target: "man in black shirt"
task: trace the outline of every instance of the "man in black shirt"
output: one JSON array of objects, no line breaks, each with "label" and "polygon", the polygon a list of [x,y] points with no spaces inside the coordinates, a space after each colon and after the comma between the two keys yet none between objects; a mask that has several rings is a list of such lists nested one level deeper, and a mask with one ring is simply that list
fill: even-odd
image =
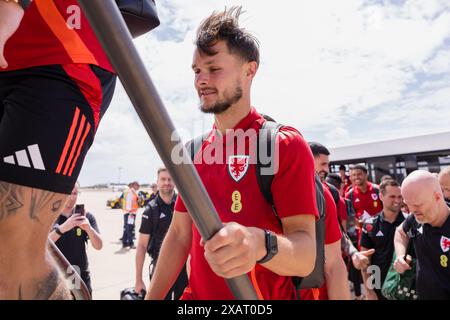
[{"label": "man in black shirt", "polygon": [[[142,218],[136,254],[136,276],[135,291],[139,293],[146,288],[142,278],[142,273],[145,256],[145,251],[149,254],[152,260],[150,266],[150,270],[149,274],[151,279],[156,262],[158,258],[162,243],[171,223],[176,199],[175,187],[170,175],[166,168],[159,168],[157,175],[157,180],[158,192],[153,200],[150,201],[143,213]],[[167,300],[176,300],[180,298],[187,284],[187,277],[188,279],[185,266],[181,271],[175,283],[165,298]]]},{"label": "man in black shirt", "polygon": [[[380,199],[383,204],[383,210],[377,215],[366,220],[363,226],[361,240],[361,250],[375,249],[375,252],[371,258],[371,265],[379,267],[380,273],[380,286],[382,285],[387,275],[391,263],[394,250],[394,236],[396,228],[406,219],[401,211],[402,200],[400,185],[394,180],[384,180],[380,185]],[[365,268],[362,272],[367,300],[383,300],[385,299],[381,292],[381,287],[376,288],[372,288],[373,283],[368,283],[369,274]]]},{"label": "man in black shirt", "polygon": [[[90,212],[85,212],[84,206],[76,206],[77,199],[79,192],[78,190],[79,186],[77,183],[67,201],[62,213],[58,218],[53,229],[49,235],[50,239],[54,241],[56,245],[70,263],[80,275],[92,296],[92,290],[86,245],[89,238],[94,249],[99,250],[103,247],[102,239],[100,235],[96,220]],[[81,210],[75,210],[79,208]]]},{"label": "man in black shirt", "polygon": [[409,175],[402,183],[402,195],[412,214],[397,228],[395,236],[395,251],[397,256],[394,267],[397,272],[402,273],[411,268],[405,260],[405,252],[409,241],[413,241],[417,260],[417,291],[419,299],[435,299],[450,300],[450,269],[449,265],[450,247],[450,209],[446,204],[438,179],[428,171],[416,170]]}]

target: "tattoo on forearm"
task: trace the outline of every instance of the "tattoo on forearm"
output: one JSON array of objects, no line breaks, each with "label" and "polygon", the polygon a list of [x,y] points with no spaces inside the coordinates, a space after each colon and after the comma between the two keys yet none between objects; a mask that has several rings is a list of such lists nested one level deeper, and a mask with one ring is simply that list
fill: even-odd
[{"label": "tattoo on forearm", "polygon": [[22,208],[24,206],[24,202],[18,186],[8,183],[0,181],[0,221],[5,218],[11,215],[16,214],[18,209]]},{"label": "tattoo on forearm", "polygon": [[59,200],[55,202],[52,205],[52,209],[51,209],[53,213],[59,213],[59,209],[61,208],[62,204],[62,200]]},{"label": "tattoo on forearm", "polygon": [[[32,189],[30,206],[29,215],[32,220],[37,220],[39,223],[40,221],[37,216],[42,210],[49,206],[55,195],[54,193],[37,189]],[[54,203],[52,206],[52,210],[54,208],[53,207]]]},{"label": "tattoo on forearm", "polygon": [[[28,214],[31,219],[40,223],[38,216],[40,213],[48,210],[54,213],[58,213],[63,204],[63,200],[56,194],[52,192],[38,189],[34,189],[28,188],[26,191],[24,187],[9,183],[0,181],[0,221],[7,218],[9,216],[16,214],[21,209],[28,210]],[[30,195],[30,191],[31,189],[31,197]]]}]

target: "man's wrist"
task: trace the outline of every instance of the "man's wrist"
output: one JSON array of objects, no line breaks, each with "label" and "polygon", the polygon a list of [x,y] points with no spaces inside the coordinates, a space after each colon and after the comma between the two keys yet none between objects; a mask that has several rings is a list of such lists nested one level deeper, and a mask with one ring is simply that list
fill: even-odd
[{"label": "man's wrist", "polygon": [[261,264],[270,261],[278,252],[278,242],[276,234],[269,230],[262,230],[264,231],[265,249],[266,247],[265,254],[261,259],[260,259],[256,261],[256,262]]},{"label": "man's wrist", "polygon": [[253,232],[256,239],[257,244],[256,251],[256,261],[258,261],[262,259],[267,253],[267,251],[265,243],[265,231],[262,229],[258,228],[254,228]]},{"label": "man's wrist", "polygon": [[356,256],[354,255],[359,254],[359,251],[355,248],[350,247],[349,250],[349,254],[350,258],[353,258],[353,256]]},{"label": "man's wrist", "polygon": [[60,226],[55,226],[53,229],[57,235],[58,234],[60,236],[64,236],[62,235],[66,232],[64,231],[62,231]]},{"label": "man's wrist", "polygon": [[0,0],[5,2],[17,4],[19,6],[24,10],[25,10],[31,5],[32,1],[33,0]]},{"label": "man's wrist", "polygon": [[19,0],[19,4],[21,5],[24,10],[27,10],[30,5],[31,5],[32,1],[33,0]]}]

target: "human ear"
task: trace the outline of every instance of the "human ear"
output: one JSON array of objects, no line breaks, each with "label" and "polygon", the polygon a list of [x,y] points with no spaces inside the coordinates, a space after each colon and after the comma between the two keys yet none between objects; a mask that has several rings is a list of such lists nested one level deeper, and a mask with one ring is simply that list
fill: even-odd
[{"label": "human ear", "polygon": [[246,76],[249,77],[253,78],[255,75],[257,71],[258,67],[258,65],[256,61],[250,61],[252,62],[248,62],[246,68]]}]

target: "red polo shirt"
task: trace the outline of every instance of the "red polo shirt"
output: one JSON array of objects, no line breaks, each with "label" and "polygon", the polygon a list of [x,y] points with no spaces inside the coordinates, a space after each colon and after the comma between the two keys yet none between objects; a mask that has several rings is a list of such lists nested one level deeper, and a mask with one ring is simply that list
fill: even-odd
[{"label": "red polo shirt", "polygon": [[[235,149],[228,152],[223,152],[222,160],[212,164],[198,163],[200,152],[195,157],[195,166],[222,221],[227,222],[233,221],[245,226],[252,226],[264,229],[269,229],[281,235],[282,230],[270,206],[261,193],[257,182],[254,161],[246,162],[247,156],[253,157],[255,148],[250,147],[250,142],[246,139],[245,148],[239,151]],[[279,217],[283,218],[296,215],[309,214],[317,215],[314,176],[314,164],[312,155],[309,147],[298,131],[290,127],[283,127],[277,137],[279,148],[279,157],[275,157],[279,167],[272,184],[272,193]],[[224,279],[216,275],[211,269],[204,257],[204,249],[199,246],[201,236],[193,224],[193,236],[191,246],[191,273],[189,281],[189,288],[185,292],[183,299],[234,299]],[[258,264],[249,276],[250,276],[257,292],[261,294],[264,299],[296,299],[296,293],[290,277],[280,276]],[[250,112],[234,129],[241,129],[248,133],[252,129],[257,132],[265,120],[252,108]],[[221,139],[217,131],[212,131],[202,146],[203,154],[216,154],[212,150],[217,142],[228,146],[226,139]],[[178,198],[174,209],[179,212],[188,212],[180,196]],[[239,154],[238,158],[232,157]]]},{"label": "red polo shirt", "polygon": [[[356,212],[356,218],[361,219],[359,218],[365,219],[375,215],[382,210],[382,203],[377,193],[378,188],[371,183],[367,181],[367,188],[366,192],[362,192],[358,186],[354,186],[348,193],[347,191],[345,198],[352,200],[352,202]],[[350,197],[350,192],[352,192],[354,196]]]},{"label": "red polo shirt", "polygon": [[93,64],[112,72],[112,67],[86,18],[76,0],[34,0],[26,11],[18,29],[6,43],[4,53],[9,65],[7,69],[0,69],[0,71],[9,71],[37,66],[60,64]]}]

